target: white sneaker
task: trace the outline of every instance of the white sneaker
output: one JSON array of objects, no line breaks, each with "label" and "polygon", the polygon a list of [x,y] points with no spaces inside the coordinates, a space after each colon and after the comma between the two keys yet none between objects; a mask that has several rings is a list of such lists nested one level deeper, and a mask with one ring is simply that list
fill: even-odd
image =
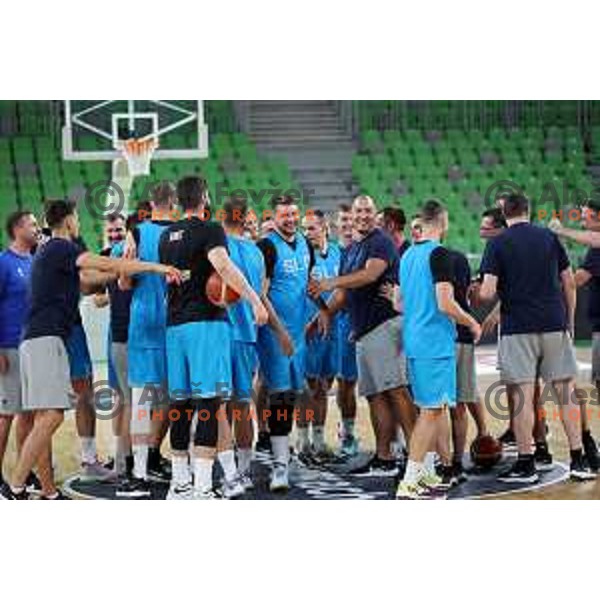
[{"label": "white sneaker", "polygon": [[245,472],[240,474],[239,479],[241,484],[244,488],[244,492],[250,491],[254,489],[254,483],[249,472]]},{"label": "white sneaker", "polygon": [[169,489],[166,499],[169,500],[191,500],[193,496],[193,488],[190,482],[185,483],[176,485],[172,483]]},{"label": "white sneaker", "polygon": [[272,474],[270,485],[270,492],[284,492],[288,491],[289,487],[288,468],[284,465],[275,465],[273,469]]},{"label": "white sneaker", "polygon": [[195,489],[193,490],[192,499],[195,500],[214,500],[219,498],[212,489],[205,490]]},{"label": "white sneaker", "polygon": [[245,489],[241,482],[241,481],[238,475],[236,478],[231,481],[224,480],[222,488],[223,497],[226,499],[233,499],[237,498],[241,496],[245,493]]}]

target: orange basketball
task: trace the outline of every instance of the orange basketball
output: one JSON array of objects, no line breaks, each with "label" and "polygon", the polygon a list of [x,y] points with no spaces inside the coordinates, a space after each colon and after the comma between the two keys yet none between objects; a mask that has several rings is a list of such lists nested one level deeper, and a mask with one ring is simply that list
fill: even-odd
[{"label": "orange basketball", "polygon": [[471,461],[477,466],[486,469],[492,468],[494,466],[499,462],[502,457],[502,443],[497,439],[492,436],[487,435],[475,439],[471,445],[470,449]]},{"label": "orange basketball", "polygon": [[217,306],[222,307],[235,303],[240,299],[240,295],[234,290],[224,284],[222,279],[217,272],[213,272],[207,280],[205,291],[210,302]]}]

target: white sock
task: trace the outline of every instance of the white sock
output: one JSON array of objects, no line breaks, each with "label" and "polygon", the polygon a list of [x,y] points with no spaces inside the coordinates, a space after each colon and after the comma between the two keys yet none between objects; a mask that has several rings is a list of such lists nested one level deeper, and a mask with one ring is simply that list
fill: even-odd
[{"label": "white sock", "polygon": [[96,445],[96,441],[94,437],[80,437],[81,446],[81,450],[82,462],[88,464],[92,464],[96,462],[97,458]]},{"label": "white sock", "polygon": [[315,449],[318,452],[324,450],[325,446],[324,431],[324,426],[313,426],[313,441]]},{"label": "white sock", "polygon": [[409,459],[408,461],[403,479],[403,482],[410,484],[414,484],[418,481],[422,471],[423,463],[418,463]]},{"label": "white sock", "polygon": [[224,472],[225,481],[230,482],[234,480],[237,474],[237,470],[235,460],[235,454],[233,450],[229,450],[223,451],[217,454],[218,459]]},{"label": "white sock", "polygon": [[289,445],[288,436],[272,436],[271,440],[273,455],[273,463],[276,465],[282,465],[287,467],[289,463]]},{"label": "white sock", "polygon": [[427,452],[424,459],[423,468],[424,473],[430,475],[435,474],[435,462],[436,452]]},{"label": "white sock", "polygon": [[186,455],[172,455],[171,461],[172,467],[172,481],[175,486],[179,486],[184,485],[190,482],[190,474],[188,456]]},{"label": "white sock", "polygon": [[194,482],[194,489],[201,491],[206,491],[212,489],[212,473],[214,460],[205,458],[195,457],[193,460]]},{"label": "white sock", "polygon": [[397,431],[396,440],[397,446],[400,451],[406,448],[406,442],[403,430],[401,427],[397,427]]},{"label": "white sock", "polygon": [[303,451],[308,448],[310,443],[309,438],[309,431],[308,426],[297,427],[298,437],[298,447],[299,451]]},{"label": "white sock", "polygon": [[238,457],[238,469],[240,473],[245,473],[250,471],[252,456],[252,448],[240,448],[237,455]]},{"label": "white sock", "polygon": [[132,446],[133,452],[134,462],[133,473],[134,477],[141,479],[147,479],[148,446],[147,444],[136,444]]}]

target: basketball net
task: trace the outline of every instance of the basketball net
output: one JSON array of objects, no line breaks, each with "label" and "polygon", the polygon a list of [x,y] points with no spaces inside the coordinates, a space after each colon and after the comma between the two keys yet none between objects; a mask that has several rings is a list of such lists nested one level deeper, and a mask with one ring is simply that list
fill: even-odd
[{"label": "basketball net", "polygon": [[150,163],[155,150],[158,146],[158,141],[154,139],[141,140],[137,139],[132,139],[118,142],[118,148],[122,153],[128,164],[129,174],[132,178],[137,176],[150,174]]}]

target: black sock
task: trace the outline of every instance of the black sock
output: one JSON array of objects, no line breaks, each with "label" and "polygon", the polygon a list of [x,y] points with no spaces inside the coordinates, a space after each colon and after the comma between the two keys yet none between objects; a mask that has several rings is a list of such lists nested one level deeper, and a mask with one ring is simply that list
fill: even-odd
[{"label": "black sock", "polygon": [[571,459],[572,462],[581,462],[583,457],[582,450],[583,449],[575,449],[577,450],[572,450],[570,451]]},{"label": "black sock", "polygon": [[518,456],[517,462],[526,466],[530,466],[533,467],[535,463],[534,462],[534,455],[532,454],[523,454],[519,453]]}]

